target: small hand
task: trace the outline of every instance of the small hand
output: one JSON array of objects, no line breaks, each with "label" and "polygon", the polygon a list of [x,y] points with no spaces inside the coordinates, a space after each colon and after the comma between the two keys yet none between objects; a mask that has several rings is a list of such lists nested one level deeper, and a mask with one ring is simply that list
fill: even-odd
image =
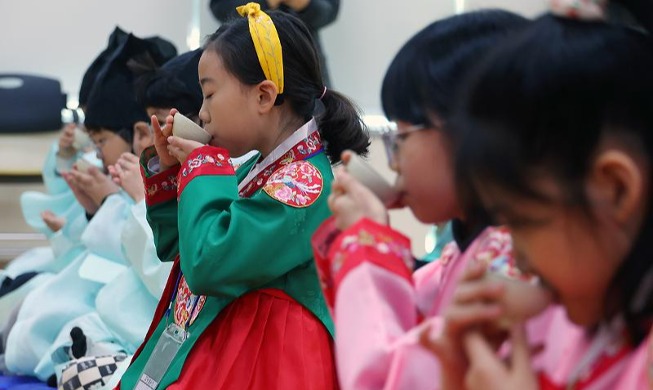
[{"label": "small hand", "polygon": [[472,390],[476,389],[489,390],[499,389],[514,390],[534,390],[539,389],[538,380],[532,368],[530,357],[532,353],[527,340],[525,329],[522,324],[511,327],[511,354],[509,362],[505,362],[497,356],[495,348],[478,332],[470,332],[464,336],[464,346],[469,363],[465,379],[466,388]]},{"label": "small hand", "polygon": [[108,196],[119,191],[119,187],[112,181],[110,177],[102,172],[96,167],[89,168],[87,173],[82,172],[75,170],[71,171],[71,174],[79,185],[86,195],[92,199],[95,204],[99,207],[104,199]]},{"label": "small hand", "polygon": [[[502,313],[502,308],[498,301],[503,295],[505,289],[502,284],[491,282],[484,278],[485,272],[485,265],[477,263],[472,263],[465,272],[456,289],[451,303],[444,312],[444,325],[442,333],[433,337],[426,332],[421,335],[420,343],[436,355],[442,366],[442,389],[464,388],[465,373],[468,367],[463,344],[463,336],[471,329],[484,329],[487,324],[496,321]],[[505,335],[492,332],[488,337],[492,338],[497,348],[502,342]]]},{"label": "small hand", "polygon": [[[382,224],[388,224],[389,219],[386,208],[380,200],[366,187],[345,171],[344,167],[338,167],[335,171],[335,178],[332,184],[332,191],[328,198],[328,205],[334,216],[336,227],[341,230],[346,229],[364,217]],[[344,151],[342,157],[343,161],[348,162],[350,151]]]},{"label": "small hand", "polygon": [[59,137],[58,146],[58,155],[65,158],[70,158],[74,156],[76,152],[75,148],[73,147],[76,124],[70,123],[63,128]]},{"label": "small hand", "polygon": [[161,172],[173,166],[178,164],[177,160],[168,150],[169,142],[168,144],[168,139],[172,134],[172,130],[174,119],[174,115],[178,112],[176,109],[172,109],[166,119],[166,121],[163,127],[160,126],[158,119],[154,115],[151,117],[151,121],[154,135],[154,144],[160,160],[160,164]]},{"label": "small hand", "polygon": [[49,229],[53,232],[57,232],[66,224],[66,218],[58,216],[49,210],[46,210],[41,213],[41,217],[44,222]]},{"label": "small hand", "polygon": [[175,136],[171,136],[167,138],[168,144],[168,151],[170,155],[174,156],[179,163],[184,163],[191,152],[197,148],[205,146],[199,142],[190,140],[183,139]]},{"label": "small hand", "polygon": [[130,153],[123,153],[116,163],[115,165],[109,167],[109,171],[114,182],[123,188],[132,198],[136,203],[144,199],[144,185],[140,170],[139,159],[138,157]]},{"label": "small hand", "polygon": [[79,202],[88,214],[92,215],[96,213],[99,207],[83,189],[81,184],[74,173],[79,171],[74,170],[66,172],[61,172],[62,176],[70,188],[78,202]]}]

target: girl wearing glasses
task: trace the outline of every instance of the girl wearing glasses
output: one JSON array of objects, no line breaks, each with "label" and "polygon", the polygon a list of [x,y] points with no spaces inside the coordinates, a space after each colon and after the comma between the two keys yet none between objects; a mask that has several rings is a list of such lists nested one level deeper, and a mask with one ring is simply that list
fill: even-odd
[{"label": "girl wearing glasses", "polygon": [[[385,76],[382,91],[382,99],[386,116],[397,123],[397,131],[384,137],[389,153],[391,167],[399,173],[396,186],[400,194],[399,206],[409,207],[418,220],[428,223],[438,223],[453,219],[454,242],[445,248],[440,259],[423,267],[413,275],[409,239],[389,227],[386,207],[371,192],[343,170],[337,171],[329,206],[335,216],[320,227],[313,239],[322,284],[336,324],[336,353],[340,384],[346,389],[432,389],[437,387],[438,360],[418,344],[418,334],[427,324],[436,323],[451,300],[456,280],[470,262],[486,262],[500,256],[509,258],[511,249],[510,235],[501,228],[488,227],[487,218],[479,211],[464,212],[455,192],[452,162],[453,144],[448,122],[454,96],[467,71],[490,48],[513,31],[526,25],[527,21],[521,17],[504,11],[479,11],[452,17],[429,25],[406,43],[396,56]],[[342,231],[332,241],[334,226]]]}]

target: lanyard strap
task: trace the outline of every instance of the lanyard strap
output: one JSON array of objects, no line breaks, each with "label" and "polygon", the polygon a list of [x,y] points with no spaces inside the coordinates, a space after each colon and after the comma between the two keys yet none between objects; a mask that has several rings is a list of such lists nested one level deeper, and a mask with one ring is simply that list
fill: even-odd
[{"label": "lanyard strap", "polygon": [[[179,272],[171,300],[165,314],[166,318],[166,324],[170,323],[169,322],[169,317],[176,299],[182,274],[180,269]],[[195,296],[194,302],[193,302],[191,310],[190,309],[188,318],[183,325],[183,330],[187,331],[190,322],[199,300],[200,296]],[[191,292],[191,296],[196,295]],[[183,324],[178,324],[181,325]]]}]

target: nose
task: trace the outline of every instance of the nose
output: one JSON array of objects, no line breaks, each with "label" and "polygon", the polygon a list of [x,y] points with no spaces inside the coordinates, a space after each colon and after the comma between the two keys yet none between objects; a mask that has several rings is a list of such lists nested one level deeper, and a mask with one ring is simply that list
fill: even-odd
[{"label": "nose", "polygon": [[208,111],[205,106],[205,103],[203,102],[199,112],[198,116],[200,120],[203,124],[206,124],[210,122],[210,117]]},{"label": "nose", "polygon": [[400,173],[399,166],[397,162],[396,155],[389,163],[389,165],[390,169],[398,174]]}]

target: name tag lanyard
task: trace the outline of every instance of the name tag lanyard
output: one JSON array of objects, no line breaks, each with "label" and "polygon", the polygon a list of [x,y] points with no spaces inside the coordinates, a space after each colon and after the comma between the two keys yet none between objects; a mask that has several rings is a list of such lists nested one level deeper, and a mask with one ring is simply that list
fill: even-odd
[{"label": "name tag lanyard", "polygon": [[175,322],[169,323],[170,314],[175,303],[179,288],[180,281],[182,273],[180,272],[177,279],[173,295],[165,314],[166,327],[160,336],[144,368],[138,383],[135,388],[137,390],[155,390],[184,342],[189,337],[188,327],[199,300],[199,296],[195,297],[187,318],[183,325]]}]

